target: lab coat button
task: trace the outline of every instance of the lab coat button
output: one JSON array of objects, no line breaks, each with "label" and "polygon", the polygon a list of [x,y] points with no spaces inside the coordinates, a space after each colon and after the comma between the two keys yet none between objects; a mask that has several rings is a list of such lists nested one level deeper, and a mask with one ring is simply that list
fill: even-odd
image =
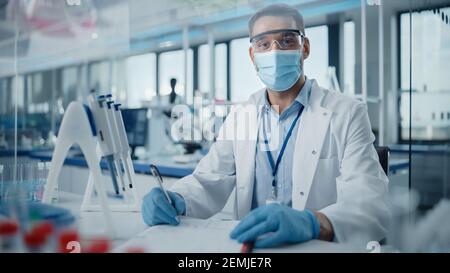
[{"label": "lab coat button", "polygon": [[327,112],[323,112],[323,115],[326,116],[327,116]]},{"label": "lab coat button", "polygon": [[303,196],[304,194],[303,190],[302,192],[301,190],[300,195]]},{"label": "lab coat button", "polygon": [[312,153],[314,155],[317,153],[316,150],[313,150]]}]

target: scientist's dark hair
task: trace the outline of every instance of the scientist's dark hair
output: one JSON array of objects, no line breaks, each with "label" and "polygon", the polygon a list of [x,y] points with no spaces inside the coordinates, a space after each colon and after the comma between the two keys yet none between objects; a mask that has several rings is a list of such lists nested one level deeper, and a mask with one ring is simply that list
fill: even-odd
[{"label": "scientist's dark hair", "polygon": [[270,16],[291,17],[295,21],[298,29],[301,33],[305,34],[303,17],[298,10],[291,6],[286,4],[271,4],[260,9],[256,11],[256,13],[249,19],[248,23],[249,33],[251,38],[253,35],[253,27],[256,21],[260,18],[266,16]]}]

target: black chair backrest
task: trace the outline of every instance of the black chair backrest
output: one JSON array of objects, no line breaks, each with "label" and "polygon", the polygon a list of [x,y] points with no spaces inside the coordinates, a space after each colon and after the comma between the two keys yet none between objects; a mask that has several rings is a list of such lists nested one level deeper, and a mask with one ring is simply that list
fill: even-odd
[{"label": "black chair backrest", "polygon": [[379,161],[386,175],[388,175],[389,165],[389,148],[385,146],[379,146],[381,147],[376,147],[376,149],[379,159]]}]

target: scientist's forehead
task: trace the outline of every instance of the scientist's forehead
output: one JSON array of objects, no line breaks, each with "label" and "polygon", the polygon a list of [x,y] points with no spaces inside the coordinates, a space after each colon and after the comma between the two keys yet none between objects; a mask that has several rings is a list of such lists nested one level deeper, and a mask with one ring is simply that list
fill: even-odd
[{"label": "scientist's forehead", "polygon": [[262,33],[273,30],[280,29],[298,29],[298,27],[294,19],[290,17],[274,16],[263,16],[256,20],[253,27],[252,36],[255,36],[261,33]]}]

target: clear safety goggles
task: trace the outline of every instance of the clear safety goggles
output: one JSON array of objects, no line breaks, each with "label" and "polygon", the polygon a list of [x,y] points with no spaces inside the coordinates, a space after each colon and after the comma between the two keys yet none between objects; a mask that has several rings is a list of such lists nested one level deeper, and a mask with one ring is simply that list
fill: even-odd
[{"label": "clear safety goggles", "polygon": [[252,46],[256,52],[266,52],[270,50],[274,42],[278,43],[279,48],[283,50],[293,50],[298,49],[303,46],[304,34],[298,30],[292,29],[282,29],[280,30],[274,30],[262,33],[255,36],[250,39]]}]

